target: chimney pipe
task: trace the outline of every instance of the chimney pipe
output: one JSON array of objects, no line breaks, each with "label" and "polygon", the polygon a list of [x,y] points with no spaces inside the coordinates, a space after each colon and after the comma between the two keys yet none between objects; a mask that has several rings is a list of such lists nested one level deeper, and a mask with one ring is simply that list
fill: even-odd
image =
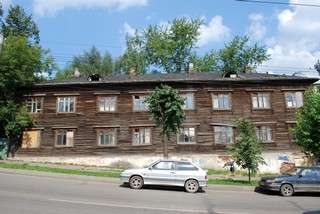
[{"label": "chimney pipe", "polygon": [[246,66],[245,69],[245,73],[247,74],[251,73],[251,66]]},{"label": "chimney pipe", "polygon": [[78,68],[75,68],[74,71],[74,77],[78,77],[76,78],[80,77],[80,72]]},{"label": "chimney pipe", "polygon": [[190,62],[189,64],[189,68],[188,73],[190,74],[194,73],[194,64]]},{"label": "chimney pipe", "polygon": [[134,77],[135,75],[135,67],[130,67],[130,77]]}]

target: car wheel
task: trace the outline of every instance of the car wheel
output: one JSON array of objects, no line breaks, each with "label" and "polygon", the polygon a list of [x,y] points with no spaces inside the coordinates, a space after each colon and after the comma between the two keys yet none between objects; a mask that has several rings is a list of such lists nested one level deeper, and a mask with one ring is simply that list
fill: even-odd
[{"label": "car wheel", "polygon": [[185,183],[185,190],[190,193],[194,193],[198,191],[199,187],[199,185],[197,181],[193,179],[189,179],[191,180],[187,180]]},{"label": "car wheel", "polygon": [[143,185],[144,182],[143,181],[142,177],[138,176],[132,176],[130,179],[129,184],[132,189],[141,189]]},{"label": "car wheel", "polygon": [[284,196],[288,197],[293,195],[294,191],[293,187],[289,184],[283,184],[280,189],[281,195]]}]

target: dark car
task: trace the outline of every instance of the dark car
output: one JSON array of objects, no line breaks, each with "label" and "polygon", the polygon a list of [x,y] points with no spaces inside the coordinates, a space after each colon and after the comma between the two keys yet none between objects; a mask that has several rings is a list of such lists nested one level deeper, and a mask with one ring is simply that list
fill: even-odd
[{"label": "dark car", "polygon": [[288,170],[281,175],[278,175],[262,177],[259,183],[260,188],[267,189],[267,190],[276,191],[280,192],[283,196],[292,196],[296,192],[320,192],[320,168],[318,165],[313,167],[294,167]]}]

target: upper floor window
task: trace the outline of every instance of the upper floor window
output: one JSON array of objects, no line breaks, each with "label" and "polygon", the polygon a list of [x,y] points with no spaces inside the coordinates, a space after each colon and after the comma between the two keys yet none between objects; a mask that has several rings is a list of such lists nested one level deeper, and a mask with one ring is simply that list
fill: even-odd
[{"label": "upper floor window", "polygon": [[133,96],[133,100],[134,98],[133,103],[134,101],[133,109],[136,110],[148,110],[149,106],[149,104],[145,102],[144,102],[147,97],[148,96]]},{"label": "upper floor window", "polygon": [[286,106],[286,107],[291,108],[302,107],[303,103],[303,96],[302,92],[287,92],[286,94],[285,92]]},{"label": "upper floor window", "polygon": [[193,127],[184,127],[179,129],[179,134],[177,136],[178,144],[183,144],[188,143],[186,144],[192,143],[190,144],[196,143],[195,136],[195,128]]},{"label": "upper floor window", "polygon": [[75,112],[75,102],[76,98],[74,97],[61,97],[63,98],[58,98],[58,112],[61,113],[70,113]]},{"label": "upper floor window", "polygon": [[194,94],[192,93],[186,93],[188,94],[184,94],[180,95],[185,99],[185,102],[183,106],[181,107],[185,110],[192,109],[194,109]]},{"label": "upper floor window", "polygon": [[231,108],[230,99],[230,94],[228,93],[224,93],[220,94],[212,94],[213,105],[213,109],[216,110],[217,108],[217,110],[221,109],[222,110],[229,109]]},{"label": "upper floor window", "polygon": [[104,129],[99,129],[97,130],[98,138],[98,145],[101,146],[115,146],[116,142],[116,128],[106,128]]},{"label": "upper floor window", "polygon": [[214,126],[214,135],[215,143],[218,144],[218,143],[225,144],[229,144],[234,142],[234,136],[233,127],[229,126]]},{"label": "upper floor window", "polygon": [[257,126],[256,129],[256,136],[263,142],[272,142],[274,141],[273,136],[273,127],[271,126]]},{"label": "upper floor window", "polygon": [[133,145],[142,145],[151,144],[151,128],[133,128]]},{"label": "upper floor window", "polygon": [[114,112],[116,108],[116,97],[114,96],[108,96],[106,97],[98,97],[99,103],[99,111],[102,112]]},{"label": "upper floor window", "polygon": [[42,111],[42,98],[32,98],[27,100],[27,108],[28,112],[33,113],[41,113]]},{"label": "upper floor window", "polygon": [[252,107],[255,108],[270,108],[270,95],[267,93],[253,93],[252,96]]},{"label": "upper floor window", "polygon": [[72,129],[59,129],[55,131],[55,138],[56,140],[55,145],[58,147],[72,147],[74,144],[74,130]]}]

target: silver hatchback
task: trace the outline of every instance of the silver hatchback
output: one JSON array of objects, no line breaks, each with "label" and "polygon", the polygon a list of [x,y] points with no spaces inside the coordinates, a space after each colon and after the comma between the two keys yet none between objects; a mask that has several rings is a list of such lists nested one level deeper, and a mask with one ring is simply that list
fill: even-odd
[{"label": "silver hatchback", "polygon": [[152,185],[175,186],[179,186],[184,187],[187,192],[196,193],[200,187],[206,187],[208,183],[208,179],[206,171],[188,161],[180,160],[158,160],[146,168],[136,169],[130,169],[126,170],[121,173],[121,181],[125,183],[129,183],[130,187],[134,189],[139,189],[146,185]]}]

